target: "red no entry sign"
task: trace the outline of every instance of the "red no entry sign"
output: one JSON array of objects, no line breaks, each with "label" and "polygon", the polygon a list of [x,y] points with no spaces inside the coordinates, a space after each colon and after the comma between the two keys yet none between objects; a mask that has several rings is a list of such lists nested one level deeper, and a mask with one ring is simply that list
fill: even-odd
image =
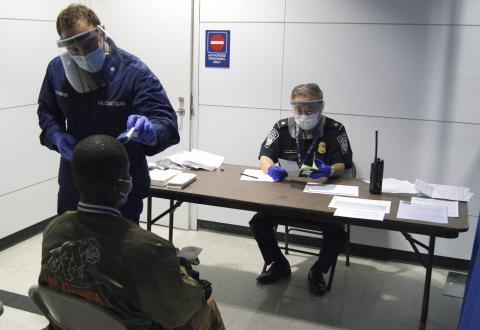
[{"label": "red no entry sign", "polygon": [[215,34],[210,37],[210,48],[215,51],[221,51],[225,46],[225,39],[223,35],[221,34]]}]

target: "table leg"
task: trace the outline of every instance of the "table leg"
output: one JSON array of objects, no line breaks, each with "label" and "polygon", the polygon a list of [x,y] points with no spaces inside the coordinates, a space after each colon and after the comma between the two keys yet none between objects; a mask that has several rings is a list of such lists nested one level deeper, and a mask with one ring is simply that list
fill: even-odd
[{"label": "table leg", "polygon": [[426,272],[425,277],[424,288],[422,308],[421,318],[419,326],[419,329],[425,329],[428,315],[429,300],[431,281],[432,270],[433,264],[433,260],[435,244],[435,237],[430,235],[430,238],[428,250],[428,254],[426,262]]},{"label": "table leg", "polygon": [[152,219],[152,198],[150,194],[147,199],[147,230],[150,231],[151,231]]},{"label": "table leg", "polygon": [[172,242],[173,238],[173,230],[174,212],[175,211],[174,204],[174,200],[171,199],[170,202],[169,222],[169,241]]}]

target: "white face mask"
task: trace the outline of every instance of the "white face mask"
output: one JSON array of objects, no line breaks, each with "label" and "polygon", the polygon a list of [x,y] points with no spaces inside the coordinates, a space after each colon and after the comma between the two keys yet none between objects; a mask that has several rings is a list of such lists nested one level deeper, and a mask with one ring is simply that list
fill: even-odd
[{"label": "white face mask", "polygon": [[305,115],[299,115],[295,114],[294,116],[296,124],[302,129],[305,130],[309,130],[313,128],[317,125],[319,121],[319,117],[318,113],[313,113],[315,114]]},{"label": "white face mask", "polygon": [[91,52],[84,56],[82,55],[71,55],[71,57],[77,64],[81,68],[89,72],[94,73],[99,72],[102,67],[104,62],[105,56],[103,49],[99,47],[95,50]]}]

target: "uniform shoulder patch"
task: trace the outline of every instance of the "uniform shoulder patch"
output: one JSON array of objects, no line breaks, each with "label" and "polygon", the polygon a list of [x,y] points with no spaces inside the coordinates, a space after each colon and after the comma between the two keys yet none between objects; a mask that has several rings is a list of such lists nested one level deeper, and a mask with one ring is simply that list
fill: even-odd
[{"label": "uniform shoulder patch", "polygon": [[347,133],[343,133],[339,135],[338,134],[337,140],[341,148],[342,152],[343,155],[347,155],[349,152],[349,145],[348,138],[346,134]]},{"label": "uniform shoulder patch", "polygon": [[265,148],[269,148],[276,139],[278,139],[279,135],[279,133],[276,128],[272,128],[272,129],[268,135],[265,142]]}]

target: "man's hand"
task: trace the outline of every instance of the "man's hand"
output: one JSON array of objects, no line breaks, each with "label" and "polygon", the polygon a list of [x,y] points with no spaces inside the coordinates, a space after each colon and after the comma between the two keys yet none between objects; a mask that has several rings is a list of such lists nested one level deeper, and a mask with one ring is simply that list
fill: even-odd
[{"label": "man's hand", "polygon": [[273,165],[268,168],[268,175],[273,178],[274,181],[281,181],[287,177],[288,175],[288,174],[285,169],[280,166]]},{"label": "man's hand", "polygon": [[328,178],[331,174],[332,168],[321,160],[314,157],[314,161],[317,168],[317,170],[312,171],[311,175],[310,173],[310,178],[317,179],[324,177]]},{"label": "man's hand", "polygon": [[63,132],[57,132],[52,136],[52,140],[55,145],[56,145],[58,152],[62,155],[60,156],[68,161],[72,160],[73,153],[73,149],[76,142],[76,139],[71,135],[67,133]]},{"label": "man's hand", "polygon": [[127,120],[127,129],[134,127],[135,129],[135,133],[131,139],[142,144],[151,145],[154,143],[156,138],[156,134],[152,124],[148,118],[144,116],[134,114],[129,116]]}]

